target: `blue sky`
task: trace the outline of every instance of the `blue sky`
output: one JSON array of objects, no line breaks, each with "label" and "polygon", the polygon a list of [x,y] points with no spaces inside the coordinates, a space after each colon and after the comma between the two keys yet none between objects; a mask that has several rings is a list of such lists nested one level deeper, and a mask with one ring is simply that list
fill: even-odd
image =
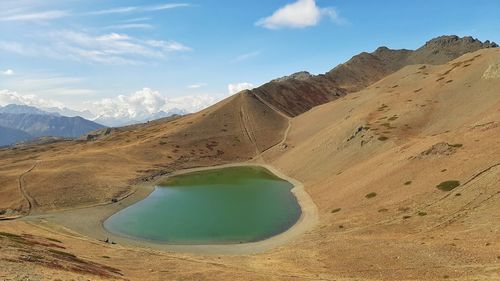
[{"label": "blue sky", "polygon": [[[169,1],[107,0],[1,0],[0,8],[0,90],[32,103],[50,103],[79,109],[92,108],[111,111],[114,106],[133,107],[140,103],[151,103],[148,112],[164,108],[153,103],[176,103],[180,107],[187,103],[197,103],[201,107],[228,95],[228,85],[232,84],[234,89],[260,85],[274,78],[302,70],[307,70],[316,74],[325,72],[361,51],[371,51],[382,45],[394,48],[417,48],[430,38],[445,34],[470,35],[483,40],[500,41],[500,1],[470,0],[369,1],[343,0],[278,0],[256,1],[204,0]],[[136,99],[131,98],[138,92],[142,92]],[[142,93],[144,88],[148,88],[149,93]],[[191,110],[199,109],[191,104]]]}]

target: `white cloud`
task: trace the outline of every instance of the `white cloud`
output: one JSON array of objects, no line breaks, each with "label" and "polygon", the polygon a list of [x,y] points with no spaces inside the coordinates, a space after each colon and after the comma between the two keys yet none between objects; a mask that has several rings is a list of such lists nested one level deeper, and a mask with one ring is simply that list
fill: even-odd
[{"label": "white cloud", "polygon": [[[205,94],[177,97],[171,98],[164,96],[158,91],[149,88],[145,88],[129,95],[121,95],[111,98],[107,98],[96,101],[83,102],[83,107],[76,109],[84,112],[89,111],[87,118],[96,119],[100,122],[104,122],[108,125],[121,125],[135,123],[150,119],[156,116],[160,116],[164,113],[172,112],[183,112],[192,113],[197,112],[210,106],[221,100],[222,96]],[[43,109],[50,108],[68,109],[67,105],[61,102],[49,99],[42,98],[35,94],[27,95],[22,95],[17,92],[8,90],[0,90],[0,106],[4,106],[10,104],[17,104],[33,106]],[[70,107],[69,110],[75,110]]]},{"label": "white cloud", "polygon": [[159,11],[178,8],[186,7],[190,7],[191,5],[187,3],[171,3],[169,4],[164,4],[152,6],[137,6],[121,7],[103,10],[89,12],[88,15],[99,15],[120,14],[126,13],[145,12],[150,12]]},{"label": "white cloud", "polygon": [[243,82],[241,83],[229,84],[228,87],[228,91],[230,95],[232,95],[247,89],[251,89],[255,86],[252,84],[247,82]]},{"label": "white cloud", "polygon": [[188,51],[192,49],[176,41],[145,40],[118,33],[112,33],[96,35],[68,30],[61,30],[63,31],[49,32],[43,35],[42,41],[37,44],[26,45],[18,42],[10,42],[0,41],[0,50],[2,50],[27,56],[43,56],[56,59],[66,59],[83,62],[110,64],[139,64],[145,60],[164,59],[168,57],[171,53]]},{"label": "white cloud", "polygon": [[150,29],[154,27],[150,24],[140,23],[129,23],[127,24],[122,24],[112,25],[105,27],[108,29]]},{"label": "white cloud", "polygon": [[208,85],[205,83],[198,83],[196,84],[188,85],[187,88],[192,89],[199,89],[204,87]]},{"label": "white cloud", "polygon": [[167,112],[175,109],[179,109],[188,112],[196,112],[205,108],[213,104],[218,100],[215,97],[208,95],[187,96],[174,98],[169,98],[162,95],[158,92],[149,88],[145,88],[130,95],[121,95],[114,98],[108,98],[95,102],[89,103],[89,110],[102,118],[118,118],[134,120],[144,120],[153,115],[162,111]]},{"label": "white cloud", "polygon": [[144,10],[147,11],[158,11],[171,9],[185,7],[190,7],[193,5],[186,3],[170,3],[166,4],[162,4],[154,6],[144,7]]},{"label": "white cloud", "polygon": [[315,26],[320,22],[323,17],[328,17],[338,24],[342,23],[343,21],[340,17],[335,9],[330,7],[326,8],[322,8],[318,7],[315,0],[298,0],[295,2],[284,6],[276,11],[270,17],[263,18],[256,22],[256,25],[259,26],[270,29],[293,28],[303,28]]},{"label": "white cloud", "polygon": [[105,15],[110,14],[127,13],[135,11],[139,8],[137,7],[117,7],[119,8],[115,8],[103,10],[94,11],[87,13],[90,15]]},{"label": "white cloud", "polygon": [[2,74],[7,76],[11,76],[15,74],[13,70],[12,69],[8,69],[4,71],[3,70]]},{"label": "white cloud", "polygon": [[[163,95],[158,91],[149,88],[145,88],[129,95],[120,95],[115,97],[102,99],[97,101],[92,101],[82,102],[80,107],[75,109],[64,103],[50,99],[45,99],[35,94],[27,95],[8,90],[0,90],[0,106],[4,106],[10,104],[16,104],[27,105],[63,114],[70,112],[70,116],[80,115],[108,126],[121,126],[145,121],[168,116],[166,113],[174,113],[181,114],[198,112],[222,100],[226,95],[203,94],[169,98]],[[55,107],[60,110],[54,110]]]},{"label": "white cloud", "polygon": [[174,41],[168,41],[170,42],[154,40],[149,40],[145,42],[148,46],[159,48],[167,52],[176,51],[191,51],[192,49],[178,42]]},{"label": "white cloud", "polygon": [[243,54],[239,56],[232,60],[232,62],[239,62],[243,61],[259,56],[261,52],[259,51],[253,51],[255,52],[251,52]]},{"label": "white cloud", "polygon": [[0,90],[0,106],[4,106],[9,104],[13,104],[26,105],[38,107],[55,107],[62,108],[63,104],[59,102],[53,100],[49,100],[41,98],[36,95],[21,95],[14,91],[6,90]]},{"label": "white cloud", "polygon": [[47,11],[35,13],[20,14],[8,15],[4,15],[0,16],[0,21],[45,21],[57,19],[70,16],[71,14],[66,11],[54,10],[52,11]]}]

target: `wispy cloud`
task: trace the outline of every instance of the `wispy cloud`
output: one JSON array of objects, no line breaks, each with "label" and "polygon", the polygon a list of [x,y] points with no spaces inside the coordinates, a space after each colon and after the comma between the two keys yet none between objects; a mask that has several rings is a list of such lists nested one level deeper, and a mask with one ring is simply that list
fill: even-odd
[{"label": "wispy cloud", "polygon": [[168,3],[170,4],[165,4],[150,6],[136,6],[120,7],[89,12],[86,14],[91,15],[99,15],[118,14],[131,13],[146,12],[150,12],[159,11],[178,8],[189,7],[193,5],[186,3]]},{"label": "wispy cloud", "polygon": [[207,86],[207,83],[195,83],[197,84],[188,85],[187,88],[190,89],[199,89],[204,87]]},{"label": "wispy cloud", "polygon": [[255,51],[251,52],[240,55],[232,60],[233,64],[235,62],[240,62],[245,61],[252,58],[259,56],[262,53],[259,51]]},{"label": "wispy cloud", "polygon": [[63,59],[91,63],[114,64],[138,64],[146,60],[161,59],[165,59],[171,54],[177,52],[184,52],[192,49],[176,41],[170,41],[143,39],[133,37],[126,34],[116,33],[111,33],[99,35],[94,35],[82,32],[67,30],[61,31],[49,32],[41,37],[40,42],[32,43],[8,42],[0,41],[0,50],[2,50],[26,56],[43,56],[56,59]]},{"label": "wispy cloud", "polygon": [[9,78],[2,82],[2,87],[15,90],[30,95],[37,94],[45,97],[78,96],[85,96],[94,95],[95,91],[87,89],[83,86],[86,82],[84,78],[51,73],[30,73],[32,74],[17,75]]},{"label": "wispy cloud", "polygon": [[154,6],[144,7],[144,10],[147,11],[158,11],[171,9],[178,8],[186,7],[190,7],[193,5],[186,3],[170,3],[168,4],[162,4]]},{"label": "wispy cloud", "polygon": [[[98,15],[121,14],[135,13],[156,12],[166,10],[194,6],[188,3],[168,3],[164,4],[147,6],[136,6],[118,7],[82,13],[73,13],[69,11],[61,10],[34,11],[28,12],[25,10],[17,8],[0,12],[0,21],[29,21],[33,22],[38,21],[48,21],[72,16],[89,15],[93,15],[98,16]],[[136,19],[131,19],[129,22],[148,20],[150,18],[138,18]]]},{"label": "wispy cloud", "polygon": [[335,8],[329,7],[324,8],[318,7],[315,0],[297,0],[296,2],[286,5],[274,12],[271,16],[263,18],[256,22],[256,25],[269,29],[294,28],[305,28],[315,26],[320,22],[323,17],[327,17],[337,24],[343,24],[345,20],[340,17],[338,12]]},{"label": "wispy cloud", "polygon": [[41,12],[31,13],[5,15],[0,15],[0,21],[45,21],[57,19],[67,17],[71,15],[68,11],[54,10],[50,11],[45,11]]},{"label": "wispy cloud", "polygon": [[107,26],[106,29],[152,29],[154,25],[142,23],[128,23],[126,24],[120,24]]},{"label": "wispy cloud", "polygon": [[133,18],[120,21],[120,23],[134,23],[148,21],[152,19],[149,17],[140,17],[138,18]]}]

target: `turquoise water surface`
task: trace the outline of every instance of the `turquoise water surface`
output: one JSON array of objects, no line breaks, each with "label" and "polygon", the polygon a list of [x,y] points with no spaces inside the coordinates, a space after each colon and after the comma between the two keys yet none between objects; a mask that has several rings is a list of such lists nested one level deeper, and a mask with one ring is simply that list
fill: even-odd
[{"label": "turquoise water surface", "polygon": [[295,197],[291,192],[293,185],[286,181],[277,177],[266,169],[259,167],[232,167],[191,173],[173,177],[159,186],[145,199],[118,212],[105,221],[104,226],[110,232],[132,238],[172,244],[218,244],[252,242],[265,239],[285,231],[298,221],[301,213],[300,207]]}]

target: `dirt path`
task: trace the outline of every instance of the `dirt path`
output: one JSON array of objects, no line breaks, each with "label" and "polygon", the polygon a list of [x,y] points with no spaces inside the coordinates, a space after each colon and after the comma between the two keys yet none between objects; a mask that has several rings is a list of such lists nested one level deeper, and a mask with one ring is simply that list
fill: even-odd
[{"label": "dirt path", "polygon": [[250,125],[250,121],[247,114],[245,113],[244,108],[242,105],[240,108],[240,121],[244,132],[247,136],[251,143],[255,146],[256,154],[260,154],[260,151],[257,145],[256,138],[254,134],[249,125]]},{"label": "dirt path", "polygon": [[28,210],[26,216],[30,215],[34,207],[35,203],[35,201],[29,194],[26,190],[24,184],[24,177],[36,168],[40,161],[36,161],[31,168],[26,171],[19,176],[18,181],[20,191],[25,199],[28,203]]},{"label": "dirt path", "polygon": [[272,105],[260,97],[259,95],[255,94],[253,95],[261,102],[273,110],[277,113],[286,118],[287,119],[291,119],[291,117],[290,117]]},{"label": "dirt path", "polygon": [[255,159],[257,158],[262,159],[262,154],[263,154],[268,151],[275,147],[283,145],[286,142],[287,138],[292,126],[292,121],[291,123],[292,118],[287,115],[260,97],[259,95],[255,94],[254,96],[261,102],[277,113],[288,120],[288,125],[284,133],[282,140],[278,143],[274,145],[269,147],[266,149],[262,151],[255,157],[253,158]]}]

